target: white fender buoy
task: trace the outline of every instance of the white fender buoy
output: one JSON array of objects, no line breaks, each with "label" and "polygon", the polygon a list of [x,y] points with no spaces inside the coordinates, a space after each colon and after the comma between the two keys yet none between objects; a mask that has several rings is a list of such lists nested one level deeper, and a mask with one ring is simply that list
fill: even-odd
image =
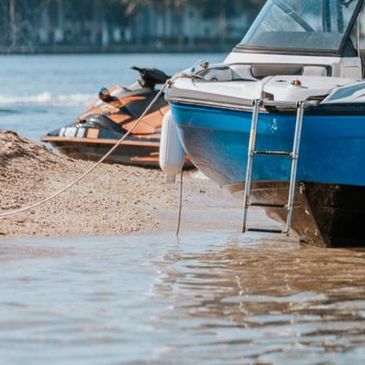
[{"label": "white fender buoy", "polygon": [[160,142],[159,159],[159,163],[162,170],[166,175],[168,181],[172,182],[175,181],[175,177],[182,171],[184,165],[185,153],[180,141],[177,128],[173,120],[173,117],[171,111],[168,111],[164,117],[162,123],[161,138]]}]

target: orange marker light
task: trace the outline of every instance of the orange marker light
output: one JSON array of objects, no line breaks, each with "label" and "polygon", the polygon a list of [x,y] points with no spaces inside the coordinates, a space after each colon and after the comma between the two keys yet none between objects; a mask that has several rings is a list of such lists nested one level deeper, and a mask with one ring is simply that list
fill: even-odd
[{"label": "orange marker light", "polygon": [[294,80],[291,82],[291,85],[299,87],[303,86],[302,85],[301,81],[298,79]]}]

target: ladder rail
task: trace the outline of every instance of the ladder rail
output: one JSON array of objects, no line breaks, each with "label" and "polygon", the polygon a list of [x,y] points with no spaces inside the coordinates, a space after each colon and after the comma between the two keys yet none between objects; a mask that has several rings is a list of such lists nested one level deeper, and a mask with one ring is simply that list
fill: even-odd
[{"label": "ladder rail", "polygon": [[289,236],[292,223],[295,197],[297,181],[297,174],[299,158],[299,154],[301,142],[303,122],[305,102],[299,102],[297,110],[296,123],[294,136],[293,147],[292,161],[290,181],[289,187],[288,204],[288,212],[286,225],[284,231]]},{"label": "ladder rail", "polygon": [[248,152],[248,157],[247,162],[245,183],[244,196],[244,209],[243,222],[242,233],[245,233],[247,229],[247,223],[249,204],[249,199],[251,191],[252,174],[253,166],[253,161],[255,153],[254,153],[256,146],[257,128],[260,108],[262,104],[262,99],[257,99],[253,101],[253,109],[251,126],[249,143]]}]

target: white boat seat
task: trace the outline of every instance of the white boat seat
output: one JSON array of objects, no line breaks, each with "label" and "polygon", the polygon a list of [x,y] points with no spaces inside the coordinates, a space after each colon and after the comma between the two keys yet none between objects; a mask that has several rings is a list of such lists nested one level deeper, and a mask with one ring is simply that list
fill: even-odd
[{"label": "white boat seat", "polygon": [[201,77],[208,81],[232,81],[233,79],[233,74],[231,69],[227,66],[221,66],[217,67],[209,68],[208,69],[198,72],[197,74]]},{"label": "white boat seat", "polygon": [[328,76],[328,70],[325,66],[315,65],[309,65],[287,64],[256,64],[251,67],[253,77],[258,79],[262,79],[268,76],[289,76],[293,75],[320,76]]},{"label": "white boat seat", "polygon": [[217,66],[198,72],[199,77],[203,77],[207,81],[218,81],[222,82],[238,80],[250,80],[254,81],[256,80],[252,75],[251,69],[251,65],[220,65],[222,66]]},{"label": "white boat seat", "polygon": [[290,76],[294,75],[317,76],[330,76],[327,67],[319,65],[284,64],[272,64],[265,63],[261,64],[244,64],[222,65],[212,67],[199,72],[196,74],[208,81],[218,81],[223,82],[239,80],[250,80],[254,81],[262,79],[269,76]]},{"label": "white boat seat", "polygon": [[230,67],[232,71],[232,79],[235,80],[257,80],[253,77],[251,69],[251,65],[247,64],[238,64],[236,65],[230,65]]},{"label": "white boat seat", "polygon": [[295,64],[271,64],[266,63],[262,64],[253,64],[251,67],[252,75],[258,79],[262,79],[269,76],[276,76],[283,75],[281,76],[292,75],[302,75],[303,71],[303,66]]},{"label": "white boat seat", "polygon": [[328,76],[328,72],[326,67],[322,66],[304,66],[303,69],[302,75],[309,76],[321,76],[323,77]]}]

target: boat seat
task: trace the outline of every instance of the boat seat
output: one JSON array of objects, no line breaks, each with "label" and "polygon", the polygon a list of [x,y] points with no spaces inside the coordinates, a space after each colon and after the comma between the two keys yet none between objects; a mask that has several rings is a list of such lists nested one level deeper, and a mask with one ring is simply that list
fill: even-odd
[{"label": "boat seat", "polygon": [[238,80],[251,80],[253,81],[262,79],[269,76],[289,76],[293,75],[320,76],[329,76],[328,68],[324,66],[318,65],[282,64],[272,64],[265,63],[261,64],[243,64],[221,65],[206,69],[197,73],[201,77],[202,77],[207,81],[218,81],[222,82]]},{"label": "boat seat", "polygon": [[271,64],[265,63],[263,64],[253,64],[251,68],[252,74],[256,79],[262,79],[269,76],[288,75],[301,75],[303,72],[303,65],[277,64]]},{"label": "boat seat", "polygon": [[328,70],[325,66],[315,65],[309,65],[287,64],[254,64],[251,68],[253,76],[258,79],[262,79],[269,76],[288,76],[295,75],[328,76]]},{"label": "boat seat", "polygon": [[326,67],[322,66],[304,66],[303,69],[302,75],[309,76],[321,76],[323,77],[328,76],[328,71]]},{"label": "boat seat", "polygon": [[235,80],[243,80],[241,79],[250,80],[256,80],[256,79],[252,74],[251,65],[247,64],[237,64],[233,65],[230,65],[230,69],[232,70],[232,79]]},{"label": "boat seat", "polygon": [[208,81],[231,81],[233,80],[233,76],[231,68],[227,66],[218,66],[220,67],[215,67],[206,69],[202,71],[198,72],[198,75]]}]

